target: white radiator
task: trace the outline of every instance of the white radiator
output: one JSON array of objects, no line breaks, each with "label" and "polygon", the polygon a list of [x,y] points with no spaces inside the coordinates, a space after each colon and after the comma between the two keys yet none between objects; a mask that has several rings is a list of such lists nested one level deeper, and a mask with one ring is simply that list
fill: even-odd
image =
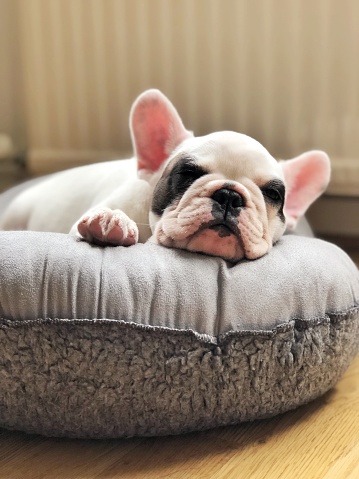
[{"label": "white radiator", "polygon": [[327,151],[333,159],[334,169],[332,192],[359,194],[359,2],[354,0],[26,0],[19,0],[18,8],[23,87],[30,166],[33,172],[43,172],[75,164],[122,155],[131,150],[128,122],[129,107],[137,94],[149,87],[159,87],[176,105],[187,127],[199,135],[219,129],[230,129],[247,133],[262,142],[275,156],[290,157],[310,148],[319,148]]}]

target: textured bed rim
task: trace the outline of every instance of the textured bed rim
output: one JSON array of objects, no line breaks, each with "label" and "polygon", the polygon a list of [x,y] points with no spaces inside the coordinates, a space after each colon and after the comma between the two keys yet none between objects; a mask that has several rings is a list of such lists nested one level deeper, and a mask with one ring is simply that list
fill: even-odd
[{"label": "textured bed rim", "polygon": [[270,337],[280,332],[288,331],[294,329],[300,330],[307,329],[320,324],[325,324],[331,322],[336,322],[342,319],[349,319],[359,313],[359,305],[354,305],[343,311],[333,312],[328,312],[322,317],[318,317],[309,319],[295,318],[277,326],[271,330],[242,330],[232,331],[219,335],[218,337],[199,333],[190,329],[178,329],[161,326],[150,325],[146,325],[134,322],[108,318],[90,319],[84,318],[80,319],[64,318],[42,318],[27,320],[9,320],[5,318],[0,318],[0,329],[12,327],[14,328],[29,327],[34,324],[61,324],[61,323],[78,325],[99,324],[117,324],[123,327],[136,328],[149,332],[153,331],[159,332],[170,333],[176,335],[193,336],[201,343],[217,345],[234,336],[246,336],[250,335],[257,336],[266,336]]},{"label": "textured bed rim", "polygon": [[357,352],[359,344],[359,307],[355,306],[346,312],[308,321],[294,320],[271,331],[246,331],[228,333],[219,337],[215,344],[191,331],[169,331],[165,328],[148,327],[111,320],[42,320],[7,322],[0,328],[0,343],[3,350],[0,373],[0,423],[3,427],[54,436],[105,438],[175,434],[221,426],[268,417],[287,411],[310,401],[323,394],[336,384]]}]

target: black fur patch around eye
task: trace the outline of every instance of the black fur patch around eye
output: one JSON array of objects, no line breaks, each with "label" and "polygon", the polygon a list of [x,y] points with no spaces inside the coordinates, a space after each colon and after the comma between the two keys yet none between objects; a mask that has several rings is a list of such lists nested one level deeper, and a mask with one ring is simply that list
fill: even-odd
[{"label": "black fur patch around eye", "polygon": [[168,175],[163,175],[159,181],[154,191],[152,205],[152,211],[157,215],[161,216],[164,210],[176,199],[182,196],[189,187],[199,178],[209,173],[197,164],[193,158],[182,158],[175,165]]},{"label": "black fur patch around eye", "polygon": [[283,213],[285,194],[285,186],[283,182],[279,179],[273,179],[261,187],[262,194],[266,202],[273,206],[278,208],[278,215],[282,222],[285,222],[284,211]]}]

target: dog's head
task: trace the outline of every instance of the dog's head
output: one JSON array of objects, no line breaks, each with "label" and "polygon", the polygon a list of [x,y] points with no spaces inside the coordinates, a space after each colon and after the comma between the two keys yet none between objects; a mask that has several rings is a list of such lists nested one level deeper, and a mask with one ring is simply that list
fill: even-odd
[{"label": "dog's head", "polygon": [[201,137],[194,137],[192,133],[186,130],[176,110],[166,97],[157,90],[149,90],[139,97],[132,108],[130,125],[134,147],[138,162],[139,175],[152,183],[153,193],[150,222],[153,235],[152,240],[164,246],[179,248],[221,257],[234,262],[243,258],[255,259],[267,253],[287,228],[294,229],[298,220],[305,212],[309,206],[326,188],[331,173],[328,156],[320,151],[310,151],[290,160],[278,163],[261,144],[248,136],[230,131],[218,132]]}]

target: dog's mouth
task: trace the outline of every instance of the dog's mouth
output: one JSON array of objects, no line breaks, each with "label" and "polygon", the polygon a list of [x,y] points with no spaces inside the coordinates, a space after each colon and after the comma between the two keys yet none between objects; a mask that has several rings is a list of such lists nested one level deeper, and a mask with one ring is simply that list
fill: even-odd
[{"label": "dog's mouth", "polygon": [[[218,212],[214,216],[213,211],[200,215],[191,217],[188,213],[171,218],[171,212],[168,213],[169,218],[165,217],[157,225],[154,233],[155,241],[159,244],[169,247],[177,248],[219,257],[231,262],[236,262],[244,258],[254,259],[263,255],[268,251],[269,243],[264,237],[263,226],[260,219],[244,209],[237,216]],[[201,218],[205,221],[200,222]],[[167,229],[166,233],[163,226]]]},{"label": "dog's mouth", "polygon": [[238,226],[238,221],[234,219],[229,219],[215,220],[206,225],[202,225],[202,229],[207,228],[216,232],[220,238],[224,238],[233,235],[239,238],[240,232]]},{"label": "dog's mouth", "polygon": [[191,251],[199,252],[214,256],[217,256],[230,261],[237,261],[244,257],[244,250],[239,229],[235,220],[231,221],[221,218],[202,225],[197,231],[197,232],[190,237],[186,243],[185,248]]},{"label": "dog's mouth", "polygon": [[231,235],[236,233],[232,230],[232,228],[225,224],[217,224],[215,225],[209,226],[209,229],[213,230],[217,233],[220,238],[223,238]]}]

